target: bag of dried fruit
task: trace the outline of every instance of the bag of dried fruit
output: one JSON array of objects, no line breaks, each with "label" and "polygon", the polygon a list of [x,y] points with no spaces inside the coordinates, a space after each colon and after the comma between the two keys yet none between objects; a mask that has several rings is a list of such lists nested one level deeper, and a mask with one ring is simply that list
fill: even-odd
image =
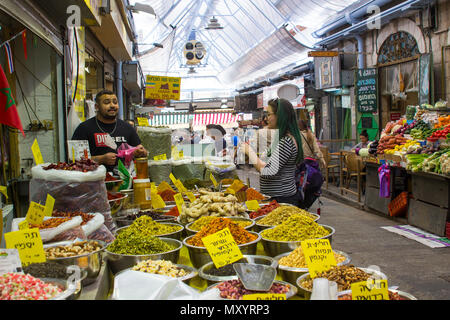
[{"label": "bag of dried fruit", "polygon": [[55,199],[54,210],[65,211],[70,211],[97,212],[103,214],[104,218],[104,224],[112,231],[116,229],[116,225],[113,220],[111,215],[111,211],[107,196],[107,190],[104,182],[106,175],[106,169],[103,165],[99,165],[88,160],[75,161],[75,163],[41,164],[32,168],[32,178],[30,182],[30,189],[29,200],[39,203],[45,204],[48,193]]}]

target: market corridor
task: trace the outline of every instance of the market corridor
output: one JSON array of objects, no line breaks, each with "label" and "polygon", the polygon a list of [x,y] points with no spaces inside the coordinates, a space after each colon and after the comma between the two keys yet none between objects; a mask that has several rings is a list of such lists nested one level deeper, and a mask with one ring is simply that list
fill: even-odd
[{"label": "market corridor", "polygon": [[[410,293],[420,300],[443,300],[450,299],[450,248],[430,248],[420,243],[383,229],[381,227],[401,224],[388,218],[357,209],[321,196],[322,205],[320,223],[335,227],[336,232],[332,239],[332,245],[333,249],[344,251],[350,255],[352,259],[351,264],[359,267],[378,266],[389,278],[389,286],[398,286],[400,290]],[[317,202],[309,211],[316,212]]]}]

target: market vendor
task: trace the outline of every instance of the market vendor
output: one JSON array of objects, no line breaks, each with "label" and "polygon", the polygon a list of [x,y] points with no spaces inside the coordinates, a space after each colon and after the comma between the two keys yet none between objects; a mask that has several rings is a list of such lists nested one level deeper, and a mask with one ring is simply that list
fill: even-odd
[{"label": "market vendor", "polygon": [[368,134],[366,130],[363,130],[360,134],[360,143],[359,143],[352,148],[352,150],[357,150],[365,148],[368,148],[369,143],[370,143]]},{"label": "market vendor", "polygon": [[260,191],[280,203],[289,203],[298,206],[300,205],[301,196],[296,186],[295,177],[296,165],[303,160],[302,142],[293,106],[288,100],[282,99],[271,99],[268,104],[268,129],[277,129],[277,133],[268,152],[268,158],[267,162],[262,161],[248,143],[243,143],[241,146],[245,153],[249,157],[249,161],[260,173]]},{"label": "market vendor", "polygon": [[142,146],[141,141],[136,131],[131,125],[124,121],[117,118],[119,108],[117,96],[114,92],[107,90],[103,90],[96,95],[95,102],[96,116],[89,119],[79,125],[72,136],[72,140],[87,140],[89,144],[91,159],[100,164],[105,165],[107,171],[112,171],[118,162],[117,155],[117,150],[123,142],[133,147],[137,147],[134,153],[134,157],[147,157],[147,150]]},{"label": "market vendor", "polygon": [[224,156],[226,155],[226,151],[227,145],[225,140],[224,137],[226,133],[225,129],[220,125],[212,124],[208,124],[206,127],[206,131],[207,135],[211,137],[214,140],[216,156]]}]

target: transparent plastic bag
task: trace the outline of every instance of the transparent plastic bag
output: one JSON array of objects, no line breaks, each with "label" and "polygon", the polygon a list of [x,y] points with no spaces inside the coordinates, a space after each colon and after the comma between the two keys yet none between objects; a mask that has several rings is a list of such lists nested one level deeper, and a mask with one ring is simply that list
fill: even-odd
[{"label": "transparent plastic bag", "polygon": [[172,143],[172,129],[165,127],[160,128],[144,127],[138,127],[137,132],[141,140],[141,142],[144,147],[148,152],[148,159],[153,160],[155,156],[166,154],[167,159],[171,159]]},{"label": "transparent plastic bag", "polygon": [[72,228],[63,232],[59,234],[51,240],[53,242],[66,241],[78,239],[86,240],[88,238],[87,237],[81,226],[77,226],[79,227]]},{"label": "transparent plastic bag", "polygon": [[52,169],[50,170],[43,170],[41,165],[32,168],[32,178],[30,182],[30,191],[29,200],[39,203],[45,203],[48,193],[55,199],[54,210],[62,211],[66,212],[71,211],[96,212],[103,214],[105,223],[109,230],[114,231],[116,227],[111,215],[110,206],[107,197],[107,190],[104,182],[106,174],[106,170],[104,166],[100,166],[96,171],[86,173]]},{"label": "transparent plastic bag", "polygon": [[158,185],[162,182],[165,181],[169,183],[170,183],[170,175],[172,172],[172,160],[166,160],[156,161],[150,160],[148,161],[149,169],[149,176],[151,181]]},{"label": "transparent plastic bag", "polygon": [[106,226],[107,225],[103,225],[98,229],[96,230],[88,236],[88,239],[91,240],[98,240],[103,241],[107,243],[109,243],[115,240],[115,236],[112,233]]},{"label": "transparent plastic bag", "polygon": [[194,174],[193,169],[193,160],[189,158],[184,158],[186,159],[178,160],[173,160],[172,163],[172,171],[173,175],[183,183],[187,180],[192,179]]}]

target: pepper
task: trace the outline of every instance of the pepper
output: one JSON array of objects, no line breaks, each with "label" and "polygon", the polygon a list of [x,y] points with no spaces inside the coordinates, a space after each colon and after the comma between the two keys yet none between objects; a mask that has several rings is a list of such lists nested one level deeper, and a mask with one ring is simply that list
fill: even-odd
[{"label": "pepper", "polygon": [[158,193],[164,201],[175,201],[174,196],[177,193],[172,190],[168,189],[167,189],[163,191],[159,193]]}]

